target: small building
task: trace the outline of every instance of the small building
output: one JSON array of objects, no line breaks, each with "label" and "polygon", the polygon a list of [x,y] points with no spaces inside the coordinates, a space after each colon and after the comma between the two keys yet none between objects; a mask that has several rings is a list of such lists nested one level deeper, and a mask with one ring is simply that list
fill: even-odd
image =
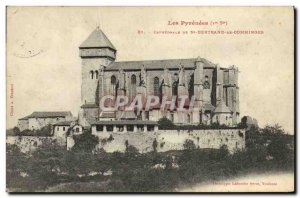
[{"label": "small building", "polygon": [[74,125],[75,125],[75,122],[73,121],[62,121],[64,122],[60,122],[53,125],[53,133],[55,138],[56,136],[58,143],[62,144],[66,144],[68,132],[70,128]]},{"label": "small building", "polygon": [[91,124],[91,129],[93,134],[95,134],[101,132],[119,132],[123,133],[128,132],[149,132],[158,131],[158,123],[153,121],[145,120],[115,120],[113,121],[97,121]]},{"label": "small building", "polygon": [[19,131],[29,130],[34,130],[41,129],[41,128],[50,124],[51,125],[58,124],[56,123],[67,121],[71,121],[73,118],[72,113],[68,111],[60,111],[58,112],[34,112],[31,114],[18,120],[18,124],[17,127],[21,130]]},{"label": "small building", "polygon": [[212,118],[213,123],[216,123],[222,125],[232,126],[232,112],[226,104],[222,101],[217,105],[213,113],[213,120]]},{"label": "small building", "polygon": [[84,128],[80,125],[79,124],[75,124],[75,125],[71,127],[69,131],[70,131],[70,135],[79,135],[83,133],[84,132]]}]

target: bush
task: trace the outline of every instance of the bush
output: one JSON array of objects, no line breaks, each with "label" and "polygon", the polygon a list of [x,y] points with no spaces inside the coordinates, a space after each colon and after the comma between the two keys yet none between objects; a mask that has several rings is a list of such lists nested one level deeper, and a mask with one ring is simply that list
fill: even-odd
[{"label": "bush", "polygon": [[161,118],[158,122],[159,126],[159,129],[175,129],[175,126],[173,122],[167,118],[165,117]]},{"label": "bush", "polygon": [[283,161],[287,160],[288,155],[287,154],[289,153],[289,149],[285,141],[281,139],[276,139],[278,140],[274,140],[268,145],[267,149],[269,154],[274,157],[275,160],[279,161]]},{"label": "bush", "polygon": [[73,136],[75,143],[72,149],[72,150],[77,151],[81,151],[92,152],[99,143],[99,141],[98,137],[90,133],[92,132],[88,131],[82,134]]},{"label": "bush", "polygon": [[184,149],[187,150],[192,150],[196,149],[196,146],[193,141],[194,140],[186,139],[184,144],[183,145]]},{"label": "bush", "polygon": [[20,136],[35,136],[36,135],[35,131],[29,130],[30,129],[26,129],[19,133]]},{"label": "bush", "polygon": [[125,146],[126,148],[125,153],[134,155],[139,153],[137,148],[132,145],[129,144],[128,140],[125,141]]},{"label": "bush", "polygon": [[21,132],[19,128],[18,127],[14,127],[13,130],[13,134],[16,136],[20,135]]},{"label": "bush", "polygon": [[38,130],[36,130],[36,135],[39,136],[43,136],[47,137],[48,136],[52,136],[53,134],[53,129],[52,125],[48,125],[46,126],[45,126]]}]

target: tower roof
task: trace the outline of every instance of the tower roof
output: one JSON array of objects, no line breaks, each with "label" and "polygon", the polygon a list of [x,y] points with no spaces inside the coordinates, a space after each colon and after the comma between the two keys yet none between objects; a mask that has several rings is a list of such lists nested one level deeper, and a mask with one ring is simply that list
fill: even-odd
[{"label": "tower roof", "polygon": [[231,113],[231,111],[227,105],[226,107],[226,105],[222,100],[221,103],[220,101],[218,105],[217,105],[215,110],[214,113]]},{"label": "tower roof", "polygon": [[79,47],[80,48],[100,48],[107,47],[112,49],[116,51],[116,48],[114,46],[103,32],[100,28],[98,28],[92,32],[89,36]]}]

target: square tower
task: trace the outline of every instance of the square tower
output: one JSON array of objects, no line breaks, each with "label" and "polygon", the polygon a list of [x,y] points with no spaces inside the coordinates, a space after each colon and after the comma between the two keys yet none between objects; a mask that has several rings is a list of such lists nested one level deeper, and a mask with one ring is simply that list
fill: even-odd
[{"label": "square tower", "polygon": [[99,113],[99,95],[101,84],[100,77],[99,79],[100,72],[112,62],[115,61],[116,55],[117,50],[99,27],[89,35],[89,36],[79,47],[79,54],[82,60],[82,68],[81,72],[82,74],[81,97],[81,109],[79,113],[79,120],[80,124],[84,126],[88,126],[91,121],[97,120]]}]

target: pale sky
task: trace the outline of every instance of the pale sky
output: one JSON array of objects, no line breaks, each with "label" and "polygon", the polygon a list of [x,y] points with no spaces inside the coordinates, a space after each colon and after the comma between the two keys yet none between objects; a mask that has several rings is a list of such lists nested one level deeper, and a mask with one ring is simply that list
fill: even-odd
[{"label": "pale sky", "polygon": [[[79,55],[78,47],[98,25],[107,36],[117,49],[117,61],[169,59],[191,58],[202,57],[223,67],[234,65],[239,68],[240,106],[241,117],[247,114],[257,119],[261,128],[267,124],[281,124],[289,133],[294,134],[294,51],[293,9],[289,7],[260,7],[236,8],[211,7],[101,7],[8,7],[7,13],[7,128],[17,125],[17,119],[25,116],[35,111],[70,111],[77,117],[80,104],[81,74],[81,61]],[[199,34],[175,35],[153,34],[153,30],[158,31],[225,30],[262,30],[265,34],[229,35],[204,35]],[[168,21],[194,21],[218,22],[223,21],[228,25],[189,26],[168,26]],[[142,30],[146,34],[139,35],[137,30]],[[12,105],[14,115],[10,115]],[[11,89],[13,83],[13,99]]]}]

